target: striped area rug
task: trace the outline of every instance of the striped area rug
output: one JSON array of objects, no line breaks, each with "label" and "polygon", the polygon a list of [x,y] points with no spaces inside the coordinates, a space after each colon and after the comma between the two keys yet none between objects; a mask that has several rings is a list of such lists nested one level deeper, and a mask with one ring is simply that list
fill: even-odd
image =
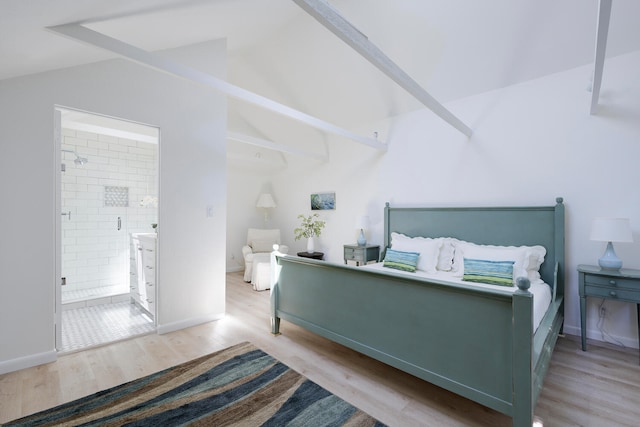
[{"label": "striped area rug", "polygon": [[142,378],[6,424],[10,426],[166,426],[188,425],[193,426],[384,426],[380,422],[319,386],[249,343],[242,343],[229,348]]}]

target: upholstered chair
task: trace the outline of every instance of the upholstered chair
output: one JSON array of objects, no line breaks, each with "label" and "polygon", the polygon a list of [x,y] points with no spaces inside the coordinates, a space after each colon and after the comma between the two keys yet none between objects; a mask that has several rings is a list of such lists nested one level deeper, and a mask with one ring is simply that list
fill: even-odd
[{"label": "upholstered chair", "polygon": [[288,246],[281,244],[281,235],[279,229],[261,229],[249,228],[247,234],[247,244],[242,248],[242,252],[244,259],[245,266],[244,279],[245,282],[252,282],[253,267],[261,262],[270,263],[270,254],[273,250],[273,244],[279,245],[278,251],[286,254],[288,251]]}]

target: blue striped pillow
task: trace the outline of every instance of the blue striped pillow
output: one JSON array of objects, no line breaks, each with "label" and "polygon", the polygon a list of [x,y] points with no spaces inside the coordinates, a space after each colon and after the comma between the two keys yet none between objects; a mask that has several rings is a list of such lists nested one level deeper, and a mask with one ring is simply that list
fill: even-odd
[{"label": "blue striped pillow", "polygon": [[472,259],[464,258],[464,271],[463,280],[465,281],[481,283],[504,286],[513,286],[513,269],[514,261],[495,261]]},{"label": "blue striped pillow", "polygon": [[420,254],[417,252],[406,252],[394,250],[389,248],[386,252],[385,257],[383,262],[383,266],[404,271],[415,272],[418,260]]}]

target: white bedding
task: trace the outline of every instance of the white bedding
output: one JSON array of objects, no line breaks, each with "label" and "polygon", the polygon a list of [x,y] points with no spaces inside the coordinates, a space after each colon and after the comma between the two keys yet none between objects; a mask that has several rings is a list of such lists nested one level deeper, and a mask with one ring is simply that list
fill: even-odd
[{"label": "white bedding", "polygon": [[[404,274],[410,277],[414,277],[418,276],[423,278],[434,279],[471,286],[484,288],[495,289],[510,292],[515,292],[517,287],[509,287],[478,283],[464,281],[454,273],[450,272],[439,271],[435,273],[429,273],[419,270],[415,272],[408,272],[400,270],[383,267],[383,262],[367,264],[357,268],[364,268],[381,271],[388,273]],[[551,289],[549,285],[541,281],[537,282],[532,282],[529,290],[533,295],[533,300],[534,304],[533,311],[533,330],[536,331],[551,302]]]}]

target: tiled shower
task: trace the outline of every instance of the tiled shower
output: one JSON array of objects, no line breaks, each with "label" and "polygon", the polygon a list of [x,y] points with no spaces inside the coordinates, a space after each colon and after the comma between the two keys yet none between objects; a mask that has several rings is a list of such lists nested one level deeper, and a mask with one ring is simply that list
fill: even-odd
[{"label": "tiled shower", "polygon": [[136,232],[154,232],[153,224],[157,224],[158,144],[65,128],[63,123],[62,138],[61,217],[61,269],[65,284],[62,288],[62,304],[93,299],[121,295],[120,301],[125,300],[129,290],[129,234]]}]

